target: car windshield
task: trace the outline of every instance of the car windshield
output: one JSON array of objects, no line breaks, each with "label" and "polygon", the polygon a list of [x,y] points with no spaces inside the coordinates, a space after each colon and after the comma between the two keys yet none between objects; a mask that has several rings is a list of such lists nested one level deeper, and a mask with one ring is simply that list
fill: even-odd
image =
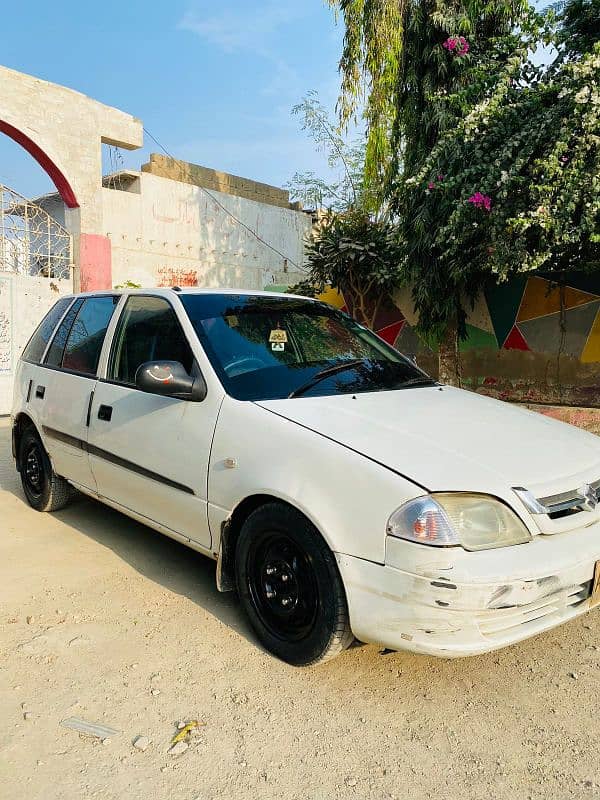
[{"label": "car windshield", "polygon": [[429,378],[408,359],[344,313],[323,303],[308,299],[290,297],[254,295],[183,294],[180,298],[195,330],[214,368],[228,393],[239,400],[260,400],[392,390],[420,385],[434,385],[435,381]]}]

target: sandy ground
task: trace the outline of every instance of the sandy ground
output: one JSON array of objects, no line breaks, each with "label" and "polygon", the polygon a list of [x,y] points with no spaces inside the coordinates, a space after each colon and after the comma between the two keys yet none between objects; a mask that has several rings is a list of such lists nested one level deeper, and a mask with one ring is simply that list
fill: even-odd
[{"label": "sandy ground", "polygon": [[[311,670],[296,670],[271,658],[257,646],[233,595],[215,591],[214,563],[94,502],[83,499],[56,515],[38,514],[26,505],[10,458],[8,421],[0,421],[0,795],[2,799],[186,800],[276,798],[378,798],[523,798],[600,798],[600,613],[594,613],[511,649],[467,660],[449,661],[403,654],[380,655],[376,647],[356,647],[332,662]],[[62,728],[60,721],[73,715],[120,730],[107,744]],[[178,721],[195,719],[206,723],[182,756],[166,754]],[[131,743],[140,734],[153,740],[143,753]]]}]

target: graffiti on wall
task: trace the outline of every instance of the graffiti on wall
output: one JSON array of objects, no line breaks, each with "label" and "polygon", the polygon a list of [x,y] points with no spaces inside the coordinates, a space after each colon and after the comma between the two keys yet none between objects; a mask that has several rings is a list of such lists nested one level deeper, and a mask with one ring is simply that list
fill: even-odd
[{"label": "graffiti on wall", "polygon": [[198,284],[198,274],[196,270],[183,267],[170,267],[167,266],[158,268],[156,282],[157,287],[171,287],[175,286],[184,287],[196,287]]}]

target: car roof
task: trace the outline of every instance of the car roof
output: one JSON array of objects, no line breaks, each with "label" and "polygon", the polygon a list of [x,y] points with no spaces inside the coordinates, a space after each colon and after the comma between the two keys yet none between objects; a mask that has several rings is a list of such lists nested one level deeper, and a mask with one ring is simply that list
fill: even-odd
[{"label": "car roof", "polygon": [[229,295],[254,297],[252,296],[276,297],[288,299],[298,299],[313,300],[315,299],[300,295],[262,290],[227,288],[207,288],[187,287],[183,288],[175,287],[159,288],[149,287],[137,289],[131,288],[85,292],[69,295],[75,297],[93,297],[105,295],[113,296],[118,295],[133,295],[137,294],[168,297],[194,294],[218,296],[225,296]]}]

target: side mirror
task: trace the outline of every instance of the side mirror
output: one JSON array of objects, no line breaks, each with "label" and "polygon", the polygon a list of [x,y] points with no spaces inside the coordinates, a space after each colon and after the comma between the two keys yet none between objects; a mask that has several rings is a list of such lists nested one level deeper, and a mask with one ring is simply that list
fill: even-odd
[{"label": "side mirror", "polygon": [[182,364],[176,361],[150,361],[144,363],[137,369],[135,379],[137,388],[145,392],[164,396],[168,396],[180,399],[199,402],[205,399],[207,392],[207,387],[203,377],[199,375],[195,377],[188,374]]}]

